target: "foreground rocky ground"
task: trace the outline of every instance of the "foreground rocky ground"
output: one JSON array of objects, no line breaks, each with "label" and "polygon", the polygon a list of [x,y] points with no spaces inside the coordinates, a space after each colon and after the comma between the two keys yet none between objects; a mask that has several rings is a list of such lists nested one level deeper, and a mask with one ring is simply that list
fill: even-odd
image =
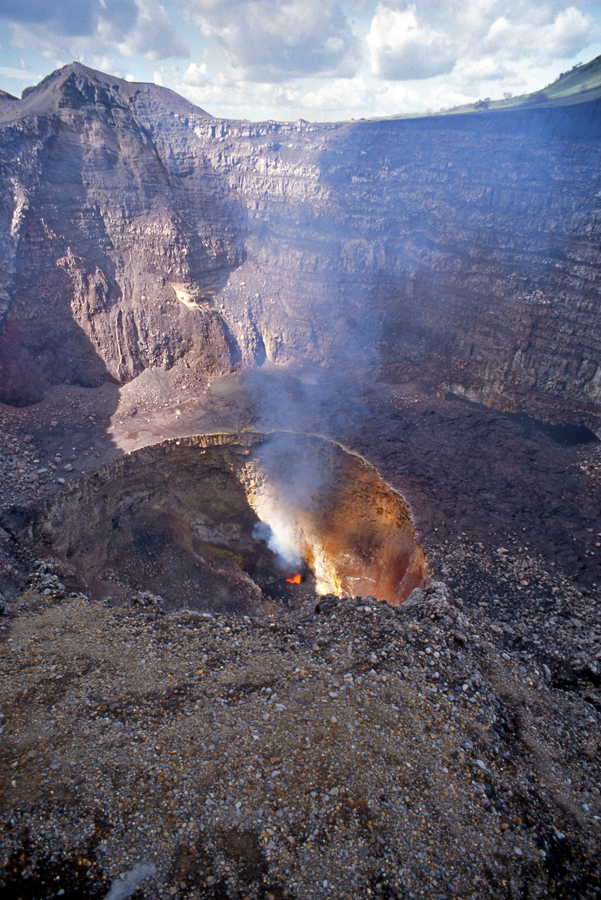
[{"label": "foreground rocky ground", "polygon": [[[601,454],[589,427],[599,432],[599,101],[561,107],[330,125],[218,121],[159,87],[130,84],[73,63],[16,99],[1,97],[3,183],[0,221],[0,584],[2,897],[208,898],[405,897],[585,898],[599,895],[599,667],[601,659]],[[75,540],[49,570],[50,544],[33,546],[31,525],[51,497],[122,454],[169,438],[245,429],[323,435],[359,454],[408,499],[435,578],[447,583],[395,610],[372,599],[310,601],[266,618],[161,611],[162,599],[123,589],[124,606],[111,608],[81,593],[94,569],[75,566],[80,514],[73,517]],[[125,549],[139,588],[148,588],[147,547],[136,555]],[[181,562],[164,567],[185,606]],[[458,399],[458,395],[515,412],[513,416]],[[103,520],[112,533],[121,527],[112,514]],[[358,549],[369,559],[372,543],[361,539]]]},{"label": "foreground rocky ground", "polygon": [[464,613],[441,582],[396,609],[370,598],[340,601],[331,596],[306,604],[302,611],[259,620],[178,612],[162,616],[157,598],[140,594],[130,608],[114,609],[65,592],[59,577],[40,564],[2,630],[2,897],[275,898],[342,897],[583,898],[599,896],[601,807],[599,788],[600,715],[596,698],[552,684],[549,669],[506,652],[497,630]]},{"label": "foreground rocky ground", "polygon": [[[112,608],[77,593],[69,565],[36,563],[38,549],[14,540],[34,508],[71,481],[126,450],[168,437],[252,424],[252,410],[234,380],[209,389],[152,375],[117,392],[113,385],[94,391],[59,388],[45,402],[24,410],[0,406],[0,589],[4,594],[1,645],[1,895],[8,898],[263,898],[362,897],[443,898],[587,898],[601,895],[599,864],[601,723],[601,624],[599,526],[601,487],[598,443],[570,444],[529,421],[407,388],[401,398],[381,390],[367,398],[368,413],[349,440],[412,504],[434,577],[445,581],[396,610],[373,599],[313,600],[299,611],[263,618],[160,611],[161,598],[139,593],[127,607]],[[306,430],[323,425],[306,417]]]}]

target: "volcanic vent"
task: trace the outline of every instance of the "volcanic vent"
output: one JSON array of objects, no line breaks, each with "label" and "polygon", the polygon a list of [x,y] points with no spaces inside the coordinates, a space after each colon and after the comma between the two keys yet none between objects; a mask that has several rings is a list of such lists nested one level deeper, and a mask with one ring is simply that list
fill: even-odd
[{"label": "volcanic vent", "polygon": [[268,611],[275,600],[292,606],[313,594],[373,595],[398,604],[425,578],[426,562],[416,538],[407,504],[363,459],[322,438],[287,433],[265,434],[249,432],[190,437],[143,448],[81,479],[52,500],[31,530],[33,538],[69,561],[91,595],[120,601],[136,590],[160,595],[169,605],[246,613]]}]

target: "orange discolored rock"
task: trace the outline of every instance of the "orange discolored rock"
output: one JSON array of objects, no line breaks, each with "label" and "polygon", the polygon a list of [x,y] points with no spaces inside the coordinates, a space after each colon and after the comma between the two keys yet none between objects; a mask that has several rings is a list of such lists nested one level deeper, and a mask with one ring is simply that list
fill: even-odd
[{"label": "orange discolored rock", "polygon": [[[309,592],[345,596],[371,594],[395,604],[404,601],[414,587],[424,583],[427,569],[424,554],[417,541],[409,507],[400,494],[384,483],[374,468],[358,456],[325,439],[288,433],[266,434],[248,433],[189,437],[146,447],[118,460],[73,483],[51,501],[31,529],[31,536],[70,562],[91,594],[125,601],[133,590],[153,593],[169,605],[246,612],[266,611],[265,602],[274,598],[269,586],[281,583],[285,590],[305,592],[279,595],[282,599],[307,596]],[[256,525],[261,520],[276,529],[284,528],[302,566],[283,571],[277,556],[257,534]],[[299,572],[300,577],[289,587],[284,579]]]}]

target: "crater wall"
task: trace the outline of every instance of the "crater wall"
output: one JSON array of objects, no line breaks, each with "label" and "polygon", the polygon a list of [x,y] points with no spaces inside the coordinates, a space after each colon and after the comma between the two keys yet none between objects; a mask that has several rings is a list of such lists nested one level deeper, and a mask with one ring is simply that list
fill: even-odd
[{"label": "crater wall", "polygon": [[[330,442],[295,434],[245,434],[197,436],[146,447],[79,479],[53,498],[29,529],[35,543],[69,561],[93,596],[123,600],[134,590],[151,591],[174,605],[257,613],[277,594],[290,603],[304,597],[303,589],[285,587],[278,559],[254,531],[259,519],[275,528],[281,523],[289,530],[310,581],[310,591],[350,596],[371,594],[395,604],[404,601],[414,587],[423,585],[427,572],[425,557],[417,540],[409,508],[401,496],[381,480],[376,471],[359,457]],[[290,460],[296,460],[293,479]],[[307,482],[298,484],[303,472]]]},{"label": "crater wall", "polygon": [[601,115],[597,101],[568,107],[324,125],[216,120],[166,90],[123,82],[74,64],[49,77],[19,102],[1,101],[0,162],[4,176],[0,201],[0,250],[3,260],[0,294],[0,400],[20,404],[36,401],[49,383],[97,384],[106,378],[126,383],[146,368],[182,365],[212,376],[239,366],[300,359],[375,372],[391,382],[416,381],[510,410],[522,410],[551,421],[568,421],[600,430],[601,340],[598,327],[601,250]]}]

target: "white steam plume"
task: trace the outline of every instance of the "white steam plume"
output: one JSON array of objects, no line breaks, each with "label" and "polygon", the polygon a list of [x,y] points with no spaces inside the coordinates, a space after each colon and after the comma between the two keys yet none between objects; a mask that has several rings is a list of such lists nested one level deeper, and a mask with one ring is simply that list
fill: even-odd
[{"label": "white steam plume", "polygon": [[269,521],[258,521],[253,530],[253,537],[265,542],[276,558],[276,563],[279,569],[285,574],[299,571],[303,562],[303,558],[299,548],[300,537],[294,525],[275,514],[271,511],[266,513]]}]

